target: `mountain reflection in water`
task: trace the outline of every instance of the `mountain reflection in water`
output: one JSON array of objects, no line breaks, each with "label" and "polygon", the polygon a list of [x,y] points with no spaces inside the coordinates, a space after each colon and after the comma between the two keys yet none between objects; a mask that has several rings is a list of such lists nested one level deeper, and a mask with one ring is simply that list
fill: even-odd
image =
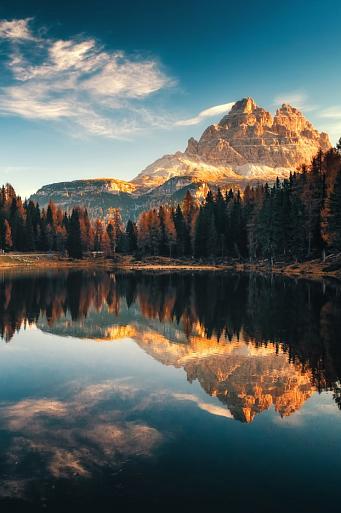
[{"label": "mountain reflection in water", "polygon": [[316,391],[332,390],[335,402],[341,406],[341,350],[339,339],[341,328],[341,298],[338,286],[279,278],[227,273],[173,274],[114,274],[103,272],[52,272],[34,275],[2,276],[0,293],[0,333],[5,342],[10,342],[15,333],[30,325],[35,325],[43,332],[64,336],[109,341],[131,338],[148,354],[164,365],[184,369],[189,383],[197,380],[206,393],[217,398],[226,409],[226,414],[242,422],[252,422],[256,415],[273,406],[280,416],[289,416],[300,408]]}]

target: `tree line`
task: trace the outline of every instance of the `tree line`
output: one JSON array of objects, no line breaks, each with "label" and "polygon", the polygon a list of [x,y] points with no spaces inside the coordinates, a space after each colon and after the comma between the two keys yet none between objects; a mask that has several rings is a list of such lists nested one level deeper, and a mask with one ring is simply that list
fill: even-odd
[{"label": "tree line", "polygon": [[277,179],[274,185],[247,186],[243,193],[231,190],[223,191],[218,188],[216,193],[209,191],[204,201],[199,204],[188,191],[183,202],[175,208],[171,206],[165,206],[142,213],[137,224],[137,247],[143,255],[193,256],[197,258],[223,257],[259,259],[266,258],[270,259],[299,260],[320,256],[328,251],[341,251],[341,139],[337,146],[324,153],[320,151],[313,159],[310,166],[303,166],[301,172],[291,174],[289,178],[282,181]]},{"label": "tree line", "polygon": [[2,187],[0,193],[0,248],[5,251],[48,251],[67,252],[71,257],[80,258],[90,251],[100,252],[110,257],[118,253],[178,257],[213,258],[269,259],[298,260],[320,256],[328,251],[341,251],[341,139],[337,146],[324,153],[320,151],[313,159],[310,166],[303,166],[301,172],[291,174],[289,178],[282,181],[278,180],[271,186],[267,185],[247,186],[243,192],[230,190],[213,192],[209,190],[204,201],[200,202],[188,191],[183,201],[176,206],[165,205],[143,212],[136,223],[130,220],[124,227],[119,209],[112,209],[107,221],[90,219],[86,209],[78,207],[73,209],[71,213],[64,212],[51,201],[46,209],[30,201],[22,201],[9,183]]},{"label": "tree line", "polygon": [[78,207],[73,209],[71,213],[64,212],[51,201],[47,208],[40,209],[39,205],[31,201],[23,201],[10,184],[5,184],[0,191],[0,249],[6,252],[11,251],[20,251],[24,252],[37,251],[52,251],[69,254],[72,258],[82,258],[88,251],[101,252],[108,256],[118,251],[131,250],[124,245],[121,216],[119,209],[112,209],[108,221],[104,223],[101,219],[91,220],[86,209]]}]

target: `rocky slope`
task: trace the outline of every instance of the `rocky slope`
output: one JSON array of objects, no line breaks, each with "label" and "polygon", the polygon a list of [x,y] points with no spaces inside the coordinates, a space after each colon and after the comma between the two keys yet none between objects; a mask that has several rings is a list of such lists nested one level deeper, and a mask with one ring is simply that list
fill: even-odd
[{"label": "rocky slope", "polygon": [[93,217],[105,217],[108,213],[110,208],[120,208],[124,217],[129,217],[134,208],[134,200],[136,199],[138,187],[132,183],[110,178],[98,178],[100,179],[83,180],[79,180],[68,182],[62,182],[50,184],[43,187],[30,197],[31,200],[38,202],[41,207],[46,207],[49,201],[52,201],[60,206],[64,210],[68,211],[75,206],[82,206],[87,208],[89,213]]},{"label": "rocky slope", "polygon": [[135,218],[141,211],[166,201],[173,202],[180,201],[188,189],[199,197],[203,197],[208,188],[220,187],[225,188],[243,188],[247,183],[272,182],[278,177],[284,178],[304,164],[308,164],[319,149],[327,150],[331,145],[327,134],[318,132],[302,113],[290,105],[284,104],[277,110],[274,116],[256,104],[252,98],[246,98],[235,103],[230,112],[217,123],[208,127],[197,142],[191,137],[185,151],[161,157],[142,171],[130,182],[112,179],[83,180],[46,185],[30,198],[45,207],[50,199],[68,209],[75,205],[86,205],[91,216],[106,216],[110,208],[120,207],[124,218],[130,217]]},{"label": "rocky slope", "polygon": [[145,169],[132,182],[153,187],[174,176],[189,175],[198,179],[210,182],[243,181],[243,178],[250,179],[273,179],[277,176],[284,177],[304,164],[308,164],[319,149],[327,150],[331,145],[327,134],[318,132],[299,110],[286,104],[277,110],[274,117],[264,109],[256,105],[252,98],[246,98],[235,103],[231,110],[219,123],[209,126],[203,133],[198,142],[192,137],[188,142],[185,152],[178,152],[173,155],[167,155],[156,161]]}]

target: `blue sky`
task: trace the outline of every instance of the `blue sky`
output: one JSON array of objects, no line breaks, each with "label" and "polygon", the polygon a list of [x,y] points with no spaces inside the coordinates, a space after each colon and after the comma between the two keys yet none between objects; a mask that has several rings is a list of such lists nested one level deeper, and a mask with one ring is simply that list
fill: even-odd
[{"label": "blue sky", "polygon": [[313,1],[258,1],[230,2],[226,0],[140,1],[129,2],[101,0],[35,1],[0,0],[0,183],[10,181],[22,195],[27,195],[46,183],[75,179],[107,176],[128,180],[161,155],[184,149],[189,136],[198,137],[206,126],[220,119],[230,103],[246,96],[252,96],[258,104],[273,112],[280,103],[286,101],[301,109],[316,127],[329,133],[333,142],[341,136],[341,72],[340,59],[341,37],[341,3],[335,0]]}]

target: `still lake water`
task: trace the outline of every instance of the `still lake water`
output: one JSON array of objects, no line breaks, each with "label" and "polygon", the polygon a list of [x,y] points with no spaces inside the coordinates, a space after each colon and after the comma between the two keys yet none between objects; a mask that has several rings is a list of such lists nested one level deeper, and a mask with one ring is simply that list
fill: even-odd
[{"label": "still lake water", "polygon": [[124,511],[148,509],[187,511],[210,511],[213,506],[226,511],[248,513],[324,513],[338,510],[341,497],[341,290],[338,285],[229,273],[166,274],[87,272],[58,272],[28,274],[4,274],[0,277],[0,511],[76,511],[94,508],[98,511]]}]

